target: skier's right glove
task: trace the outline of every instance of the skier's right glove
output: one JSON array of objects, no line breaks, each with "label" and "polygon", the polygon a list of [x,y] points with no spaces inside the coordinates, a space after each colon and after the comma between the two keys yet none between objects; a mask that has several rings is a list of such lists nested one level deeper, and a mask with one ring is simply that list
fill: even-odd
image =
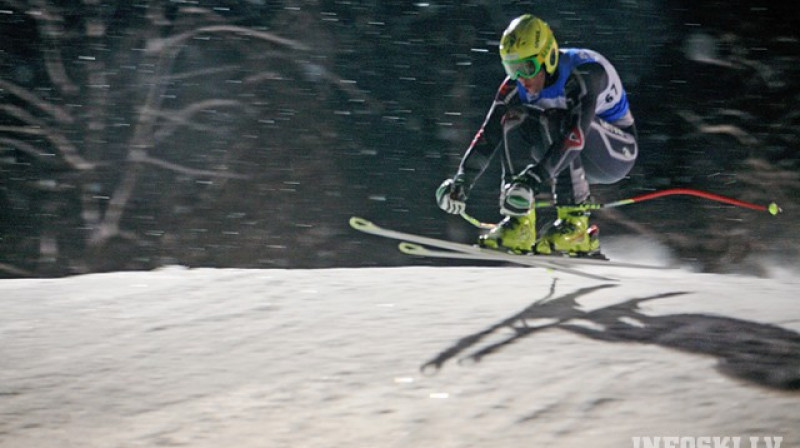
[{"label": "skier's right glove", "polygon": [[435,194],[437,203],[440,208],[450,214],[459,214],[465,211],[467,198],[465,182],[461,175],[454,178],[445,180],[437,189]]}]

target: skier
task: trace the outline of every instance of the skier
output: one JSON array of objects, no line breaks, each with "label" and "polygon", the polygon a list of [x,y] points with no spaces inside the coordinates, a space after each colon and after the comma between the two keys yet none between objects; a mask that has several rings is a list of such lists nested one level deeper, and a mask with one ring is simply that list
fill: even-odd
[{"label": "skier", "polygon": [[[436,199],[440,208],[454,215],[464,211],[470,190],[495,153],[502,148],[502,176],[500,211],[504,218],[496,227],[479,239],[480,246],[517,252],[587,256],[600,254],[596,226],[588,226],[589,212],[580,206],[589,200],[589,184],[610,184],[620,181],[633,167],[638,153],[637,134],[625,91],[616,70],[603,55],[588,49],[559,49],[550,27],[540,18],[526,14],[513,20],[502,35],[499,50],[503,66],[507,74],[498,91],[485,120],[462,159],[456,175],[444,181],[436,191]],[[547,190],[552,194],[556,205],[557,221],[537,240],[534,200],[536,194]]]}]

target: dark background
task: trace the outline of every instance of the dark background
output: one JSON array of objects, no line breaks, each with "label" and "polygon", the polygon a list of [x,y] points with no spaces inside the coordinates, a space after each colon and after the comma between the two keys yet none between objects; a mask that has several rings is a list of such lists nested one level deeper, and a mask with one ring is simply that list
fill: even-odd
[{"label": "dark background", "polygon": [[[394,251],[394,243],[355,233],[346,222],[354,214],[402,230],[470,242],[477,234],[469,225],[436,209],[432,191],[453,171],[482,120],[503,74],[497,55],[498,37],[511,18],[529,11],[550,22],[561,47],[587,47],[601,52],[616,65],[626,87],[640,134],[640,157],[634,172],[621,183],[592,190],[601,203],[669,187],[697,188],[760,203],[778,202],[786,211],[779,217],[694,198],[670,197],[594,214],[604,236],[640,235],[670,246],[680,258],[707,270],[761,272],[753,260],[766,255],[793,264],[798,254],[797,207],[800,190],[799,161],[798,15],[794,7],[773,2],[579,1],[498,2],[494,1],[132,1],[0,0],[0,277],[53,276],[121,269],[148,269],[164,265],[264,268],[303,268],[442,263],[411,258]],[[498,220],[496,167],[481,179],[471,199],[469,212],[484,220]]]}]

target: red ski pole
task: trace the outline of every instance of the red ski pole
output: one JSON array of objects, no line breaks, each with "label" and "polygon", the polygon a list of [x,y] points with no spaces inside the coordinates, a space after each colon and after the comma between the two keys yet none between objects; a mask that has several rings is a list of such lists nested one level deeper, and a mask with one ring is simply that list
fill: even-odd
[{"label": "red ski pole", "polygon": [[[594,210],[612,208],[638,203],[661,197],[675,195],[689,195],[746,208],[761,211],[766,211],[775,216],[783,211],[774,201],[766,205],[753,203],[705,191],[687,188],[672,188],[643,194],[624,199],[602,204],[586,204],[573,207],[588,210]],[[492,229],[495,225],[482,222],[462,211],[461,216],[476,227],[484,229]],[[553,202],[546,202],[535,202],[535,208],[544,208],[556,206]]]},{"label": "red ski pole", "polygon": [[587,204],[588,208],[612,208],[641,202],[666,196],[675,195],[687,195],[699,197],[710,200],[760,211],[767,211],[774,216],[783,211],[774,201],[767,205],[757,204],[705,191],[687,188],[672,188],[639,195],[633,197],[604,204],[596,204],[598,207],[592,207],[592,204]]}]

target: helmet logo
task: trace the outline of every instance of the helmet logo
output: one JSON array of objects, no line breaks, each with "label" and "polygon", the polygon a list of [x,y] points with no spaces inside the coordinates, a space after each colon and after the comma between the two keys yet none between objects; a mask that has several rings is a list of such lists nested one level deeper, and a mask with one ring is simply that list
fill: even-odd
[{"label": "helmet logo", "polygon": [[514,48],[517,43],[517,37],[516,35],[512,33],[507,36],[507,41],[506,46],[510,49]]}]

